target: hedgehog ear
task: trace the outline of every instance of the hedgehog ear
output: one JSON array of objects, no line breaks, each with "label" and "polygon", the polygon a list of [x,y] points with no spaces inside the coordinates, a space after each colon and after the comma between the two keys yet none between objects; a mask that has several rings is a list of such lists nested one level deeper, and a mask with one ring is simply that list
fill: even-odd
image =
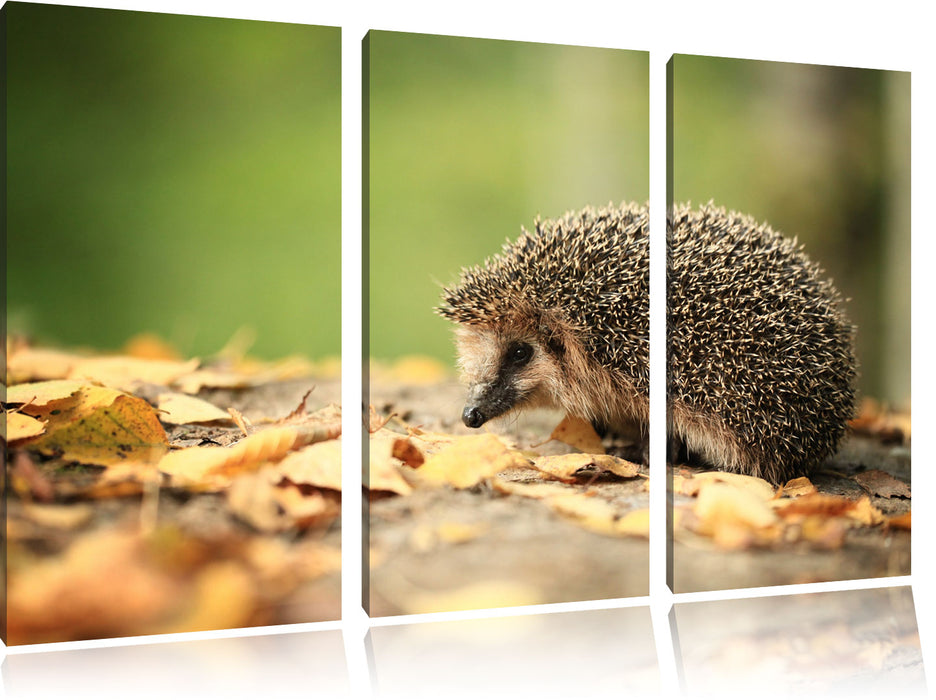
[{"label": "hedgehog ear", "polygon": [[561,358],[565,353],[565,346],[558,334],[554,333],[552,329],[545,323],[541,323],[538,329],[539,335],[545,339],[548,350],[557,358]]}]

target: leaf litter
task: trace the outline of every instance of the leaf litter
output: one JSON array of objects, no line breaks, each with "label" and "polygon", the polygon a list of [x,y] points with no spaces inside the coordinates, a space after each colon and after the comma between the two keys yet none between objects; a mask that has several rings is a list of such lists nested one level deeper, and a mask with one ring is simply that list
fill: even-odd
[{"label": "leaf litter", "polygon": [[[340,477],[340,409],[315,398],[317,411],[305,407],[320,380],[307,374],[316,365],[293,358],[279,363],[262,363],[234,353],[224,358],[182,360],[170,345],[152,336],[129,342],[124,355],[110,356],[37,348],[19,339],[8,344],[7,435],[10,458],[10,495],[8,499],[8,644],[21,644],[332,619],[338,616]],[[291,392],[304,384],[305,396],[273,418],[252,412],[250,421],[241,412],[255,391],[273,384]],[[238,407],[212,398],[213,386],[239,386]],[[325,377],[330,395],[337,396],[334,379]],[[244,432],[227,437],[237,423]],[[320,600],[311,599],[309,591],[319,591]]]}]

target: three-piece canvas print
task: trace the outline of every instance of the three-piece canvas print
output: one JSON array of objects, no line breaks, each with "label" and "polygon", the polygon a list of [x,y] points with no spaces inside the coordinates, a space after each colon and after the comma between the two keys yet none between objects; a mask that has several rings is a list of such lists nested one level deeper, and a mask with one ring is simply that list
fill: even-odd
[{"label": "three-piece canvas print", "polygon": [[[363,403],[340,406],[341,365],[339,270],[341,227],[341,37],[339,28],[11,3],[2,9],[6,44],[6,210],[4,643],[18,645],[335,620],[340,617],[342,411],[363,411],[364,443],[363,484],[363,608],[373,617],[649,596],[650,490],[667,489],[666,581],[675,594],[910,574],[910,74],[903,72],[681,55],[667,63],[667,220],[658,227],[650,198],[648,52],[374,31],[363,38]],[[665,313],[651,320],[651,240],[665,239]],[[665,325],[665,366],[651,365],[651,322]],[[656,420],[665,421],[665,455],[650,447]],[[665,410],[650,405],[651,385],[665,381]],[[665,467],[665,481],[650,480],[650,460]]]}]

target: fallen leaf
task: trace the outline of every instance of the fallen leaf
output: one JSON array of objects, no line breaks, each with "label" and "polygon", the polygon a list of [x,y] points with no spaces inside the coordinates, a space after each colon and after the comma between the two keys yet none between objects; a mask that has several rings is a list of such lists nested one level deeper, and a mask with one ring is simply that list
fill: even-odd
[{"label": "fallen leaf", "polygon": [[78,355],[52,349],[34,348],[27,347],[14,352],[9,356],[7,364],[8,381],[13,384],[43,380],[54,380],[63,379],[68,376],[73,366],[84,358]]},{"label": "fallen leaf", "polygon": [[594,455],[604,455],[605,451],[601,439],[590,422],[580,418],[567,415],[551,433],[550,439],[554,439],[574,447],[582,452]]},{"label": "fallen leaf", "polygon": [[306,437],[297,427],[271,427],[253,434],[228,447],[210,446],[199,446],[181,449],[165,455],[158,464],[159,471],[170,476],[173,485],[198,489],[220,490],[226,487],[234,476],[245,472],[254,471],[267,462],[280,460],[292,450],[303,444]]},{"label": "fallen leaf", "polygon": [[267,468],[259,472],[241,475],[231,483],[227,491],[227,502],[231,512],[261,532],[273,533],[328,524],[340,516],[340,499],[317,489],[300,489],[291,481],[282,479],[276,469]]},{"label": "fallen leaf", "polygon": [[[46,414],[49,420],[46,433],[30,444],[29,448],[67,460],[90,464],[109,465],[126,460],[146,462],[157,460],[168,450],[167,437],[153,408],[144,400],[103,387],[86,386],[68,398],[56,415]],[[50,401],[46,408],[54,404]]]},{"label": "fallen leaf", "polygon": [[797,497],[810,494],[817,493],[817,489],[807,477],[799,477],[788,481],[782,486],[778,496],[782,496]]},{"label": "fallen leaf", "polygon": [[193,371],[199,364],[198,358],[183,362],[178,361],[147,359],[123,356],[104,357],[84,358],[72,366],[67,378],[88,380],[126,391],[131,391],[140,383],[149,383],[167,386],[181,377]]},{"label": "fallen leaf", "polygon": [[341,439],[334,439],[313,444],[290,453],[277,465],[277,473],[289,479],[294,483],[341,491],[342,486],[341,471]]},{"label": "fallen leaf", "polygon": [[46,430],[46,423],[19,412],[9,412],[5,414],[5,419],[0,426],[0,437],[7,441],[12,442],[23,440],[41,435]]},{"label": "fallen leaf", "polygon": [[910,487],[904,482],[881,470],[873,469],[857,475],[855,479],[861,486],[871,494],[887,498],[897,496],[907,498],[911,497]]},{"label": "fallen leaf", "polygon": [[418,471],[423,481],[434,486],[446,484],[462,489],[472,487],[483,480],[511,467],[530,465],[528,460],[518,453],[509,449],[496,435],[487,434],[478,436],[461,437],[448,447],[436,454],[429,457]]},{"label": "fallen leaf", "polygon": [[533,460],[535,468],[554,477],[568,481],[573,480],[574,473],[587,468],[592,468],[613,473],[623,478],[632,478],[639,475],[639,465],[627,461],[613,456],[601,454],[595,455],[591,454],[571,453],[572,454],[538,457]]},{"label": "fallen leaf", "polygon": [[785,499],[771,502],[775,512],[787,521],[794,521],[810,516],[821,516],[825,518],[844,517],[868,525],[873,525],[883,522],[883,516],[880,511],[872,506],[868,497],[864,496],[857,500],[851,500],[845,497],[826,494],[816,493],[789,500]]},{"label": "fallen leaf", "polygon": [[763,479],[743,474],[728,472],[713,471],[709,472],[696,473],[693,478],[701,481],[703,486],[707,482],[719,482],[731,485],[748,492],[762,500],[769,500],[775,497],[775,489],[770,483]]},{"label": "fallen leaf", "polygon": [[700,522],[702,532],[713,532],[724,526],[741,526],[749,528],[760,528],[769,526],[777,522],[777,516],[761,496],[753,490],[747,489],[732,483],[726,483],[715,480],[700,489],[693,511]]},{"label": "fallen leaf", "polygon": [[221,420],[230,421],[231,417],[229,413],[204,400],[180,393],[163,393],[157,397],[157,407],[161,411],[160,420],[165,423],[176,424],[199,423]]},{"label": "fallen leaf", "polygon": [[392,451],[392,455],[403,463],[413,468],[418,468],[425,462],[425,458],[421,451],[417,448],[409,438],[400,437],[393,441]]},{"label": "fallen leaf", "polygon": [[53,402],[69,398],[82,389],[89,386],[87,382],[72,380],[50,380],[21,384],[7,387],[6,403],[21,404],[34,408],[43,407]]},{"label": "fallen leaf", "polygon": [[396,441],[404,437],[385,429],[381,429],[369,436],[368,450],[369,454],[369,463],[368,480],[364,485],[370,491],[388,491],[402,495],[406,495],[412,492],[412,488],[400,472],[399,468],[403,464],[394,454],[394,448]]}]

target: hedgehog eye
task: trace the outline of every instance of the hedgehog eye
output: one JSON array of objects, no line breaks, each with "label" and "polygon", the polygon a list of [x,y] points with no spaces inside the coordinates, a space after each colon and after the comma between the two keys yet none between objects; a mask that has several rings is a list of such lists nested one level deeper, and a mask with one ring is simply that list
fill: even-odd
[{"label": "hedgehog eye", "polygon": [[527,363],[531,358],[533,354],[533,348],[530,344],[523,342],[517,342],[511,344],[508,348],[506,355],[507,362],[515,366],[521,366]]}]

